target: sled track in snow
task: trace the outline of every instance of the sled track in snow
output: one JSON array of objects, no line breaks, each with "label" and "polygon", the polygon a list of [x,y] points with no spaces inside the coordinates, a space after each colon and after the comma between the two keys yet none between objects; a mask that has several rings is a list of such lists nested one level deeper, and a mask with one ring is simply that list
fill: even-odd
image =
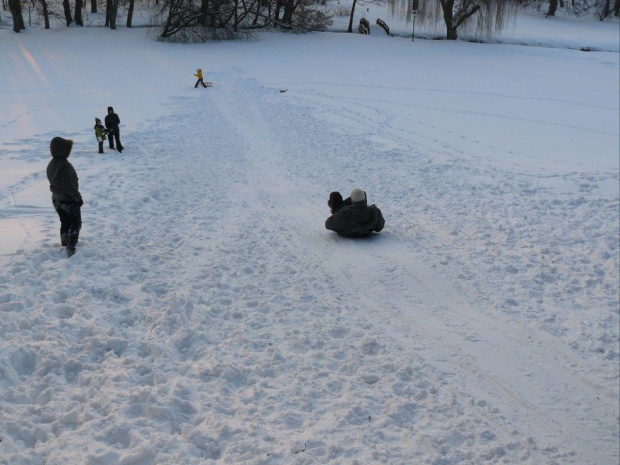
[{"label": "sled track in snow", "polygon": [[[111,161],[108,174],[83,180],[93,195],[84,214],[84,228],[79,253],[68,261],[57,248],[44,243],[30,255],[16,258],[1,274],[0,305],[5,320],[0,368],[11,384],[11,393],[0,400],[4,414],[3,441],[10,463],[58,463],[60,451],[70,450],[75,463],[209,462],[261,464],[360,463],[412,463],[430,458],[448,463],[613,463],[617,456],[606,428],[615,423],[612,392],[574,376],[571,366],[582,363],[572,353],[554,349],[547,336],[525,328],[497,311],[475,285],[434,267],[439,259],[394,225],[395,207],[376,201],[386,216],[386,231],[365,241],[344,240],[323,229],[331,189],[366,188],[372,202],[383,173],[361,169],[343,153],[350,151],[371,158],[373,147],[366,139],[338,133],[307,114],[303,105],[284,105],[275,99],[289,98],[247,79],[222,76],[223,86],[178,98],[165,122],[165,137],[157,131],[143,131],[130,142],[140,151],[127,151]],[[26,345],[12,347],[18,333]],[[569,396],[578,406],[565,412]],[[590,398],[600,396],[600,407]]]}]

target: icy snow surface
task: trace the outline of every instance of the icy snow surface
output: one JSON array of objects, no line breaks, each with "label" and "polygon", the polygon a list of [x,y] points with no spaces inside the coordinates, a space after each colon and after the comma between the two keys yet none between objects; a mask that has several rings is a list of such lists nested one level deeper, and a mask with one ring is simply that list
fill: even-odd
[{"label": "icy snow surface", "polygon": [[[584,23],[583,46],[611,52],[574,51],[569,27],[537,38],[539,47],[438,41],[356,34],[264,35],[258,41],[181,46],[154,42],[141,30],[28,30],[19,35],[0,29],[0,438],[0,464],[485,464],[618,464],[618,355],[619,95],[618,24],[601,35],[598,23]],[[68,260],[59,244],[58,219],[51,206],[45,173],[51,137],[58,135],[75,140],[71,159],[80,177],[84,224],[77,254]],[[324,229],[329,191],[349,192],[359,186],[384,211],[386,230],[365,240],[345,240]],[[111,104],[120,116],[124,153],[98,154],[92,126]],[[525,17],[509,35],[526,43],[537,29]],[[194,89],[193,71],[200,66],[214,88]]]}]

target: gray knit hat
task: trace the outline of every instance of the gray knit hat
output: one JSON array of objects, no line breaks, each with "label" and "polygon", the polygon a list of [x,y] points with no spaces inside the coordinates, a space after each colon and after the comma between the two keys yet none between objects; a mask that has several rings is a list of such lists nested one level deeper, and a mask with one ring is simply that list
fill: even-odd
[{"label": "gray knit hat", "polygon": [[366,193],[362,190],[358,188],[355,188],[351,193],[351,201],[354,202],[359,202],[366,201]]}]

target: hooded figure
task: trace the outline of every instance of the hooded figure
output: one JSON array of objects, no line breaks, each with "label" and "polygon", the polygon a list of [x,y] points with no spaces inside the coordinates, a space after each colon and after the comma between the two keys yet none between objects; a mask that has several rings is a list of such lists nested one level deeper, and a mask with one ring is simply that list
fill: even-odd
[{"label": "hooded figure", "polygon": [[337,232],[339,236],[350,237],[362,237],[370,235],[373,232],[379,232],[383,229],[385,221],[379,208],[374,204],[368,207],[366,193],[360,189],[354,189],[350,195],[351,205],[342,207],[326,220],[325,225],[326,229]]},{"label": "hooded figure", "polygon": [[67,247],[68,256],[74,255],[82,223],[80,207],[84,204],[79,189],[78,176],[73,166],[68,160],[74,141],[55,136],[50,143],[50,150],[52,158],[47,167],[47,174],[52,194],[52,202],[61,222],[60,234],[61,238],[61,245]]},{"label": "hooded figure", "polygon": [[107,107],[108,113],[105,118],[105,126],[108,131],[109,137],[109,149],[115,149],[114,141],[116,141],[116,147],[119,153],[123,151],[123,147],[120,141],[120,132],[119,125],[121,121],[118,115],[114,111],[113,106]]}]

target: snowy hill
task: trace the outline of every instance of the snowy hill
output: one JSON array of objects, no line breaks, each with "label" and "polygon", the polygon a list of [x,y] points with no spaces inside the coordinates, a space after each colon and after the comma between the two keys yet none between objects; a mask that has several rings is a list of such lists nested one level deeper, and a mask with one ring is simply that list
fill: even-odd
[{"label": "snowy hill", "polygon": [[[583,47],[611,51],[585,53],[575,49],[575,35],[565,28],[536,33],[538,18],[522,16],[510,33],[514,44],[483,44],[334,33],[300,35],[264,34],[259,41],[182,46],[154,42],[141,30],[88,28],[49,31],[30,29],[20,34],[0,29],[0,95],[4,105],[0,134],[0,464],[482,464],[618,464],[619,455],[619,87],[618,28],[581,27]],[[71,161],[80,176],[84,223],[77,254],[68,260],[59,244],[57,216],[51,205],[45,172],[54,135],[75,140]],[[324,229],[329,191],[362,187],[385,215],[386,229],[366,240],[346,240]],[[124,151],[98,154],[92,126],[110,104],[119,113]],[[214,88],[193,89],[195,68],[201,67]],[[535,40],[537,47],[514,45]]]}]

